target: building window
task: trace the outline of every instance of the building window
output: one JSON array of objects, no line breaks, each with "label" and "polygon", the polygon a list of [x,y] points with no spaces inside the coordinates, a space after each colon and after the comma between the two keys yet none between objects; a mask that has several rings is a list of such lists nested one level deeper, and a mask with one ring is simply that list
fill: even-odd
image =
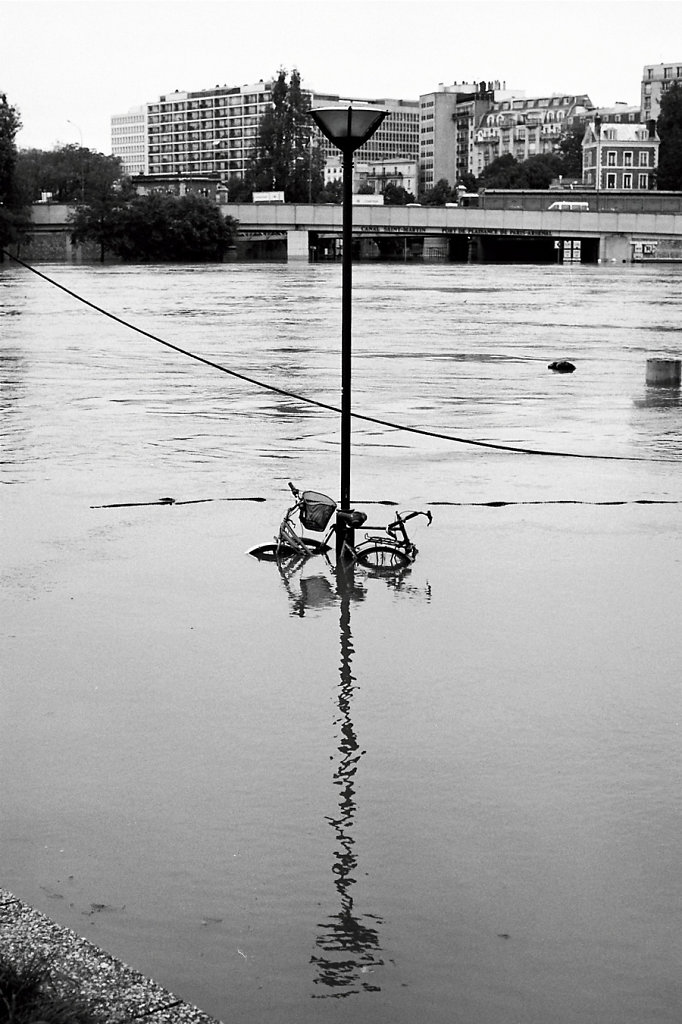
[{"label": "building window", "polygon": [[648,174],[638,174],[638,189],[648,189]]},{"label": "building window", "polygon": [[616,189],[616,173],[608,173],[606,176],[606,189]]},{"label": "building window", "polygon": [[623,173],[623,189],[632,189],[632,173]]},{"label": "building window", "polygon": [[664,79],[668,79],[672,77],[672,69],[671,67],[667,67],[665,68],[664,69]]},{"label": "building window", "polygon": [[616,166],[616,152],[611,150],[607,152],[607,166]]},{"label": "building window", "polygon": [[633,164],[633,155],[632,151],[625,151],[623,155],[624,157],[624,167],[631,167]]},{"label": "building window", "polygon": [[648,157],[649,155],[647,151],[639,151],[639,167],[649,167],[649,162]]}]

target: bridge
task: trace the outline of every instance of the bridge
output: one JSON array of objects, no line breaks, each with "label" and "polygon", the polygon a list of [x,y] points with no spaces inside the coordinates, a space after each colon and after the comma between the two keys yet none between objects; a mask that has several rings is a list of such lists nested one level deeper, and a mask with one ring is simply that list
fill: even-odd
[{"label": "bridge", "polygon": [[[512,262],[616,262],[682,260],[682,213],[489,209],[413,206],[357,206],[353,209],[353,229],[358,258],[422,259],[462,262],[501,260]],[[243,254],[273,252],[290,259],[334,259],[340,254],[342,230],[342,206],[333,205],[281,204],[228,204],[220,207],[223,214],[233,217],[238,223],[238,248]],[[73,208],[56,204],[37,204],[32,207],[33,232],[26,256],[43,259],[70,260],[78,257],[69,240],[69,216]]]},{"label": "bridge", "polygon": [[[650,259],[682,259],[682,213],[638,213],[543,210],[499,210],[471,208],[356,205],[353,211],[353,230],[355,239],[366,250],[372,242],[381,256],[390,251],[396,256],[422,253],[423,258],[473,261],[500,256],[533,252],[548,262],[561,262],[578,258],[586,262],[627,262]],[[342,228],[342,207],[334,205],[241,204],[224,206],[224,212],[238,220],[241,239],[286,239],[288,259],[315,258],[338,249]]]}]

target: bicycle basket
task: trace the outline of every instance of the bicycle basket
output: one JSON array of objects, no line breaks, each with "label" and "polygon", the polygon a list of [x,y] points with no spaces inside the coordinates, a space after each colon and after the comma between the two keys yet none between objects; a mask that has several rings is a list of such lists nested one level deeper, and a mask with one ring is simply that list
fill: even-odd
[{"label": "bicycle basket", "polygon": [[303,527],[311,531],[323,532],[336,508],[336,504],[333,499],[324,494],[312,491],[304,491],[301,496],[300,520]]}]

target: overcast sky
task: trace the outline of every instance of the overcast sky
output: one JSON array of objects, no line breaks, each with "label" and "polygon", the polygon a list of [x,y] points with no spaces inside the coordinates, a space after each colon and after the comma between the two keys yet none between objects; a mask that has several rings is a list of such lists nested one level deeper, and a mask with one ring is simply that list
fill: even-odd
[{"label": "overcast sky", "polygon": [[533,96],[556,92],[587,93],[596,105],[638,104],[642,66],[651,63],[682,63],[682,4],[677,0],[632,0],[580,2],[569,0],[446,2],[439,0],[217,0],[0,0],[0,89],[20,111],[24,126],[17,139],[19,146],[45,148],[82,141],[86,147],[110,153],[110,116],[172,91],[238,85],[272,77],[280,67],[299,68],[304,84],[314,90],[367,99],[384,97],[414,99],[444,83],[498,79]]}]

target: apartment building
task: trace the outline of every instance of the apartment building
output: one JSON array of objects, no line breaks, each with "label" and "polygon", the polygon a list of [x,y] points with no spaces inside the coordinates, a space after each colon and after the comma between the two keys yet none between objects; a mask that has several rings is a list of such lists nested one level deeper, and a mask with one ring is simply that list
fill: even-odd
[{"label": "apartment building", "polygon": [[675,81],[682,86],[682,61],[664,64],[644,65],[641,84],[641,121],[657,120],[660,114],[660,105],[661,99]]},{"label": "apartment building", "polygon": [[553,151],[567,127],[577,119],[586,119],[593,106],[587,95],[572,95],[554,94],[546,97],[526,98],[507,98],[494,102],[481,118],[475,134],[474,149],[473,173],[479,175],[486,166],[498,157],[509,153],[520,162],[534,156]]},{"label": "apartment building", "polygon": [[617,103],[613,106],[607,107],[599,107],[590,113],[590,119],[593,120],[597,116],[601,117],[602,122],[617,123],[624,123],[637,124],[641,123],[641,110],[639,106],[630,106],[624,103]]},{"label": "apartment building", "polygon": [[252,157],[260,119],[271,106],[270,83],[260,81],[238,87],[217,86],[213,89],[188,92],[177,91],[159,97],[157,101],[147,104],[148,128],[148,174],[203,174],[227,177],[233,174],[243,176]]},{"label": "apartment building", "polygon": [[458,181],[464,173],[476,175],[476,131],[483,117],[495,103],[525,98],[525,90],[507,89],[506,83],[481,81],[476,92],[473,96],[458,98],[455,115],[457,135],[457,175]]},{"label": "apartment building", "polygon": [[[416,197],[418,186],[417,161],[408,159],[395,159],[371,162],[353,161],[353,192],[358,192],[362,186],[371,188],[375,194],[381,194],[388,184],[401,188]],[[341,157],[337,155],[326,160],[324,170],[324,184],[341,183],[343,179],[343,163]]]},{"label": "apartment building", "polygon": [[598,115],[587,124],[583,141],[583,185],[598,190],[610,190],[645,191],[653,188],[655,172],[658,162],[659,140],[653,119],[646,125],[631,123],[606,122]]},{"label": "apartment building", "polygon": [[373,189],[376,194],[383,193],[387,185],[393,185],[416,197],[418,192],[418,165],[416,160],[404,159],[397,159],[361,165],[360,172],[365,184]]},{"label": "apartment building", "polygon": [[[260,120],[271,107],[271,82],[262,81],[237,87],[217,86],[212,89],[184,92],[177,90],[139,108],[145,112],[144,127],[135,123],[136,130],[144,135],[144,143],[135,135],[135,152],[131,150],[132,138],[128,133],[131,114],[112,117],[112,153],[122,158],[125,173],[174,174],[207,174],[227,178],[233,174],[243,178],[253,157]],[[359,161],[379,162],[386,159],[416,159],[418,152],[419,124],[419,106],[417,101],[385,99],[354,99],[308,91],[312,106],[346,105],[352,103],[375,106],[388,110],[390,115],[357,154]],[[339,153],[311,122],[312,143],[321,147],[325,158],[331,158]],[[144,146],[145,164],[140,168],[137,149]]]},{"label": "apartment building", "polygon": [[433,187],[439,180],[444,179],[454,186],[466,173],[475,173],[475,131],[482,117],[497,101],[525,96],[521,90],[507,90],[506,84],[497,81],[463,82],[450,85],[439,85],[438,90],[420,96],[420,126],[419,181],[420,187],[425,190]]}]

